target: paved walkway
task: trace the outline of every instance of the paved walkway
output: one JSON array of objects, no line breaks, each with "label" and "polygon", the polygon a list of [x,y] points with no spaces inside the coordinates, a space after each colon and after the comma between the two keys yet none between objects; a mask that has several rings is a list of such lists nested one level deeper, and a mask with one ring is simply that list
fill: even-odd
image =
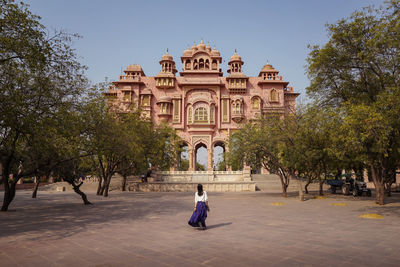
[{"label": "paved walkway", "polygon": [[[208,231],[195,230],[187,225],[193,206],[193,193],[148,193],[112,192],[109,200],[90,193],[89,198],[95,205],[83,206],[77,195],[69,192],[39,192],[38,199],[30,199],[30,191],[18,191],[10,212],[0,214],[0,266],[273,266],[400,266],[400,198],[398,194],[392,199],[399,202],[380,207],[375,205],[370,197],[357,198],[331,195],[324,199],[311,199],[301,203],[294,197],[283,199],[278,194],[254,193],[209,193],[211,212],[207,220]],[[366,213],[375,213],[382,215],[384,219],[364,219],[358,217]],[[333,206],[332,203],[343,203],[348,206]],[[275,201],[285,205],[274,206]]]}]

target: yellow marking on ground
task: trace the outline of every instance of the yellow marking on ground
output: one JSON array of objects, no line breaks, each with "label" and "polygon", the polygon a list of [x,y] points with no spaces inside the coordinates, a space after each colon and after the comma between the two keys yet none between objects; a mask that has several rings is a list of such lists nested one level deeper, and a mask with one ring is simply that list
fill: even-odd
[{"label": "yellow marking on ground", "polygon": [[333,203],[330,205],[335,206],[349,206],[345,203]]},{"label": "yellow marking on ground", "polygon": [[384,217],[384,216],[377,214],[371,213],[369,214],[365,214],[358,216],[361,218],[376,219],[383,219]]},{"label": "yellow marking on ground", "polygon": [[314,199],[326,199],[326,197],[324,196],[315,196]]},{"label": "yellow marking on ground", "polygon": [[281,206],[285,205],[285,203],[279,202],[275,202],[271,203],[271,205],[276,206]]}]

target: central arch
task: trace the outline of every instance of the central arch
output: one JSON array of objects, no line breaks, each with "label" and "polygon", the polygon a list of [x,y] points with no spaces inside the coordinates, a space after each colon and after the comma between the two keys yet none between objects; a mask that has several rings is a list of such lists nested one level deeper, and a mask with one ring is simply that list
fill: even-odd
[{"label": "central arch", "polygon": [[208,162],[208,152],[206,143],[200,142],[195,146],[194,153],[194,166],[195,171],[203,171],[207,170]]}]

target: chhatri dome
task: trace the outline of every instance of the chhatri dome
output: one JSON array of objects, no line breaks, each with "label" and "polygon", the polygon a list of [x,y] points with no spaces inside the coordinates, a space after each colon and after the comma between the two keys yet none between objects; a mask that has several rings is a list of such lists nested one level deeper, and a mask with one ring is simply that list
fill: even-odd
[{"label": "chhatri dome", "polygon": [[166,60],[171,61],[173,61],[173,57],[168,53],[168,49],[167,48],[166,52],[162,57],[162,61]]},{"label": "chhatri dome", "polygon": [[235,53],[234,54],[230,59],[231,63],[233,61],[242,61],[241,57],[238,55],[236,50],[235,48]]}]

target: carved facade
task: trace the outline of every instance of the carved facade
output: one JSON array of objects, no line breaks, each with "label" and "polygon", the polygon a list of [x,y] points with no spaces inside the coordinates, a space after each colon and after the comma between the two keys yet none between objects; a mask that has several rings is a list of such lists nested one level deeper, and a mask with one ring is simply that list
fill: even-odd
[{"label": "carved facade", "polygon": [[140,66],[135,64],[128,66],[124,72],[106,94],[110,104],[118,106],[121,111],[128,112],[139,105],[145,115],[157,123],[166,122],[173,128],[188,146],[189,154],[189,170],[194,170],[196,150],[200,147],[206,147],[208,151],[208,170],[213,170],[213,148],[217,145],[226,146],[230,133],[238,129],[241,123],[255,119],[267,113],[275,113],[283,115],[295,108],[296,97],[300,94],[294,92],[293,87],[288,86],[289,82],[283,80],[283,76],[278,76],[278,71],[269,64],[264,66],[257,77],[249,77],[242,72],[244,63],[236,51],[228,63],[228,76],[224,77],[221,68],[222,59],[218,50],[202,43],[186,49],[181,57],[183,68],[178,77],[174,59],[168,52],[162,56],[160,63],[162,69],[155,77],[147,77]]}]

